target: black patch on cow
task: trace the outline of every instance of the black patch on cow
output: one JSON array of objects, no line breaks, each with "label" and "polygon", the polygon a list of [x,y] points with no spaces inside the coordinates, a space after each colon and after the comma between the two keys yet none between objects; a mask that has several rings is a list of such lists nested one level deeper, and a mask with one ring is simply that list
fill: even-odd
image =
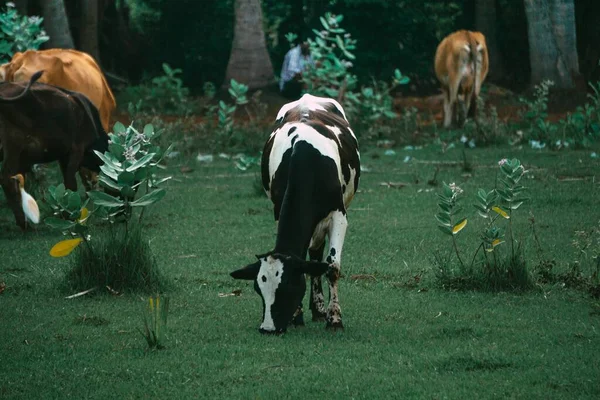
[{"label": "black patch on cow", "polygon": [[265,144],[261,158],[261,175],[263,187],[266,192],[269,192],[270,188],[269,187],[270,176],[269,175],[269,169],[268,165],[270,156],[275,138],[276,135],[273,135]]},{"label": "black patch on cow", "polygon": [[330,256],[332,256],[332,257],[336,255],[336,249],[332,247],[330,250]]},{"label": "black patch on cow", "polygon": [[292,147],[293,147],[295,143],[298,138],[298,135],[294,135],[296,136],[292,137],[291,142]]},{"label": "black patch on cow", "polygon": [[297,127],[295,125],[294,127],[290,128],[288,132],[288,136],[290,136],[295,130],[296,132]]}]

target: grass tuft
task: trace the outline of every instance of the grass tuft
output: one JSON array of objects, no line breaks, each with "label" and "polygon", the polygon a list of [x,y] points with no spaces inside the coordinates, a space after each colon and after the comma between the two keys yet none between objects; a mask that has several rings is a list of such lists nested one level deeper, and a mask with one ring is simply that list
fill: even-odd
[{"label": "grass tuft", "polygon": [[93,249],[89,246],[83,246],[72,257],[72,269],[66,274],[66,282],[70,290],[85,290],[95,287],[103,288],[108,287],[109,291],[114,292],[130,291],[135,292],[155,292],[164,289],[164,279],[159,270],[148,243],[137,227],[127,233],[122,229],[112,228],[105,232],[95,235],[93,239]]},{"label": "grass tuft", "polygon": [[458,263],[453,262],[451,255],[445,256],[439,253],[434,253],[433,260],[437,282],[441,287],[449,290],[466,291],[473,290],[487,292],[512,291],[519,292],[527,291],[533,289],[535,285],[532,275],[529,271],[528,265],[522,254],[515,254],[514,258],[510,256],[503,260],[499,261],[495,268],[487,268],[484,262],[474,264],[470,266],[463,266]]}]

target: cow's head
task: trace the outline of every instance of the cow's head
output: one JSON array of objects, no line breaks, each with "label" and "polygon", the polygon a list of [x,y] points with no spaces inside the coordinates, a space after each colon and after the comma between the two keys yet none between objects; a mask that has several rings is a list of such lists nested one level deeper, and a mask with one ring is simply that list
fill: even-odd
[{"label": "cow's head", "polygon": [[302,302],[306,287],[304,273],[313,276],[320,276],[328,270],[328,263],[301,260],[300,258],[274,253],[257,256],[258,261],[245,267],[235,271],[230,274],[234,279],[254,280],[254,288],[261,297],[263,302],[263,321],[258,330],[262,333],[284,333]]}]

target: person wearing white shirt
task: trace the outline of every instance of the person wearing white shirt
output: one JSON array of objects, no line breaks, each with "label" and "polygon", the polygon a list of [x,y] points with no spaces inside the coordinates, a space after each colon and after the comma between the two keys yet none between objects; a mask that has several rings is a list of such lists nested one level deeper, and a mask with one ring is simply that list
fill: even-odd
[{"label": "person wearing white shirt", "polygon": [[315,65],[310,53],[310,47],[308,42],[304,42],[289,50],[285,56],[281,72],[280,83],[280,91],[283,96],[290,99],[299,99],[301,96],[303,87],[302,78],[302,73],[308,65]]}]

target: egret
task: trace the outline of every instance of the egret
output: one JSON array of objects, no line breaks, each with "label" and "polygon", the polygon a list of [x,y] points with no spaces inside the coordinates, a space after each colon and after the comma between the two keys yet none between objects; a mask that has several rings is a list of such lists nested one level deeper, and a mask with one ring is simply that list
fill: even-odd
[{"label": "egret", "polygon": [[18,174],[11,177],[11,179],[14,179],[18,184],[21,195],[21,204],[25,215],[28,220],[35,224],[39,224],[40,217],[39,208],[34,198],[24,190],[24,178],[22,174]]}]

